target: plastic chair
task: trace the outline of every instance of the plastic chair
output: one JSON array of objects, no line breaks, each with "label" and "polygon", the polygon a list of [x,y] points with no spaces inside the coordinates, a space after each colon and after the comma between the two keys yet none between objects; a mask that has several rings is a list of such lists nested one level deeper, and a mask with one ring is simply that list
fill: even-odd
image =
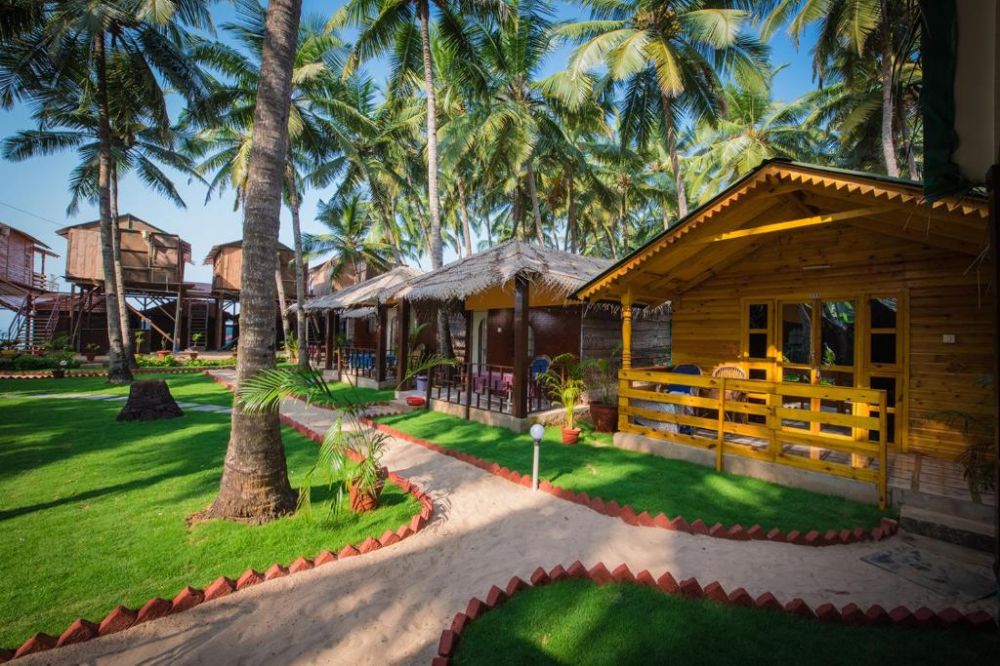
[{"label": "plastic chair", "polygon": [[[689,364],[684,364],[674,367],[672,372],[678,374],[683,374],[695,376],[699,376],[702,374],[701,370],[697,365]],[[691,386],[675,384],[671,384],[666,386],[666,392],[671,393],[681,393],[691,395],[695,395],[695,387]]]}]

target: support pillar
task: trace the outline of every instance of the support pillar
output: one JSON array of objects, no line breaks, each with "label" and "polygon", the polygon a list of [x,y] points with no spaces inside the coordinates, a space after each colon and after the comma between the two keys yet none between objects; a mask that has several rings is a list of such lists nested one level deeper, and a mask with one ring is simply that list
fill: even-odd
[{"label": "support pillar", "polygon": [[408,371],[409,351],[410,305],[409,301],[402,298],[397,306],[398,311],[397,340],[397,384],[401,386],[406,378]]},{"label": "support pillar", "polygon": [[465,330],[464,375],[464,388],[465,392],[464,403],[464,419],[469,421],[471,413],[471,398],[473,383],[473,362],[472,358],[473,336],[473,326],[474,312],[470,310],[464,310]]},{"label": "support pillar", "polygon": [[514,308],[514,339],[513,380],[511,410],[512,416],[516,418],[525,418],[527,414],[527,385],[529,373],[528,344],[529,314],[529,285],[527,279],[518,275],[515,279]]},{"label": "support pillar", "polygon": [[224,301],[220,296],[215,299],[215,313],[214,344],[214,350],[221,350],[223,345],[224,320],[225,316]]},{"label": "support pillar", "polygon": [[379,303],[376,307],[376,334],[375,365],[375,378],[377,382],[383,382],[386,378],[386,365],[385,361],[387,344],[387,306]]},{"label": "support pillar", "polygon": [[622,369],[631,369],[632,357],[631,341],[632,333],[632,313],[631,311],[632,299],[631,289],[628,289],[622,298]]},{"label": "support pillar", "polygon": [[325,362],[324,366],[327,371],[333,369],[333,355],[335,336],[335,332],[333,328],[333,316],[332,312],[328,310],[325,314]]},{"label": "support pillar", "polygon": [[176,301],[173,336],[173,343],[172,347],[174,352],[181,351],[182,317],[183,311],[183,289],[179,286],[176,296]]}]

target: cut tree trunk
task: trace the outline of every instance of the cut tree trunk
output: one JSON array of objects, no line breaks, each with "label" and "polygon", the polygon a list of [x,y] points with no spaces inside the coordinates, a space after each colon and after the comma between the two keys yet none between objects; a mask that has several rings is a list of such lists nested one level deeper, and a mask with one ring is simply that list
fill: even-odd
[{"label": "cut tree trunk", "polygon": [[[254,112],[254,139],[250,157],[244,210],[241,306],[237,370],[237,386],[261,372],[275,367],[274,340],[278,233],[286,159],[288,152],[288,123],[292,74],[301,10],[301,0],[271,0],[268,6],[260,71],[260,80]],[[204,516],[260,523],[294,512],[297,497],[290,485],[277,411],[247,413],[237,399],[233,406],[231,434],[218,495]]]},{"label": "cut tree trunk", "polygon": [[161,380],[143,380],[132,383],[128,400],[117,416],[117,421],[151,421],[181,417],[184,414],[173,398],[165,381]]},{"label": "cut tree trunk", "polygon": [[108,383],[127,383],[133,380],[125,354],[122,334],[117,283],[115,273],[114,238],[114,226],[116,222],[111,219],[111,185],[112,153],[106,70],[105,32],[98,32],[93,41],[93,54],[97,69],[98,89],[99,148],[98,153],[98,192],[100,215],[100,228],[107,327],[109,340],[108,357]]}]

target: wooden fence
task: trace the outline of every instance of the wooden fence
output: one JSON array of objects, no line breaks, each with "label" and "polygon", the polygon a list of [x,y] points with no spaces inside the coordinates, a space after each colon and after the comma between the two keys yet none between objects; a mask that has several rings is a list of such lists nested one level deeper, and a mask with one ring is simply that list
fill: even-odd
[{"label": "wooden fence", "polygon": [[731,454],[876,484],[881,509],[886,505],[888,425],[886,392],[882,390],[691,375],[652,370],[630,369],[620,371],[619,412],[619,431],[633,433],[670,442],[714,450],[717,470],[723,469],[724,454]]}]

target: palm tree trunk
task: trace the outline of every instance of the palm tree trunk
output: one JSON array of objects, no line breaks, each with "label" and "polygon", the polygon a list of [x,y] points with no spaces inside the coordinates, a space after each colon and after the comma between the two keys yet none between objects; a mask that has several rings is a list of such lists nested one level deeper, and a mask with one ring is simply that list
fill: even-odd
[{"label": "palm tree trunk", "polygon": [[471,228],[469,211],[467,198],[463,180],[458,177],[457,182],[463,231],[463,240],[466,256],[470,256],[473,254],[471,234]]},{"label": "palm tree trunk", "polygon": [[[688,211],[685,187],[680,169],[677,142],[676,129],[672,112],[672,100],[668,95],[661,94],[664,127],[665,127],[668,152],[675,183],[679,218],[684,218]],[[664,228],[668,227],[668,220],[664,218]]]},{"label": "palm tree trunk", "polygon": [[[277,246],[285,167],[288,150],[288,121],[292,72],[301,11],[301,0],[271,0],[268,7],[257,97],[254,114],[254,139],[249,162],[243,229],[243,261],[241,279],[240,343],[238,347],[237,386],[261,372],[275,367],[274,339],[276,288],[274,277],[277,267]],[[237,399],[232,412],[231,433],[218,495],[207,512],[208,516],[254,522],[264,522],[294,511],[297,497],[289,483],[277,412],[247,414]]]},{"label": "palm tree trunk", "polygon": [[303,307],[306,298],[304,256],[301,233],[300,220],[300,205],[294,171],[290,177],[289,206],[291,212],[293,233],[295,262],[296,297],[297,309],[296,313],[297,335],[299,349],[297,366],[301,370],[306,371],[310,370],[307,345],[307,320]]},{"label": "palm tree trunk", "polygon": [[535,228],[535,232],[539,243],[544,246],[545,242],[540,211],[535,174],[533,167],[533,160],[529,158],[526,166],[529,190],[532,206],[532,211]]},{"label": "palm tree trunk", "polygon": [[[441,233],[440,206],[438,187],[437,123],[436,114],[436,99],[434,87],[433,68],[429,30],[429,0],[419,0],[418,7],[423,56],[424,83],[427,107],[428,198],[430,213],[429,250],[432,269],[440,268],[443,263],[443,247]],[[444,312],[439,309],[437,317],[437,328],[439,348],[444,350],[450,347],[448,326]]]},{"label": "palm tree trunk", "polygon": [[124,356],[130,370],[138,369],[131,332],[124,284],[123,267],[121,261],[121,235],[119,226],[117,165],[115,164],[111,167],[110,180],[111,191],[110,195],[112,228],[113,233],[112,237],[114,261],[114,269]]},{"label": "palm tree trunk", "polygon": [[290,321],[287,308],[288,309],[286,293],[284,287],[283,275],[280,264],[276,264],[276,268],[274,276],[279,310],[282,323],[283,342],[287,352],[289,342],[292,336]]},{"label": "palm tree trunk", "polygon": [[108,358],[108,382],[113,383],[127,383],[133,380],[124,349],[118,296],[119,292],[115,271],[115,228],[118,221],[112,219],[111,189],[112,153],[106,70],[105,33],[101,31],[94,37],[93,52],[97,70],[98,88],[99,154],[98,188],[100,215],[100,228],[107,327],[109,343]]},{"label": "palm tree trunk", "polygon": [[577,249],[577,243],[578,233],[575,206],[575,200],[574,183],[571,175],[569,176],[567,188],[567,228],[570,234],[570,252],[576,253]]},{"label": "palm tree trunk", "polygon": [[899,177],[899,169],[895,152],[893,129],[893,71],[891,37],[891,26],[889,26],[889,14],[886,0],[881,0],[881,24],[880,29],[882,33],[881,76],[882,96],[881,133],[883,155],[887,174],[893,177]]},{"label": "palm tree trunk", "polygon": [[919,181],[919,174],[912,143],[912,136],[909,131],[906,123],[904,106],[906,103],[905,98],[899,100],[896,106],[896,121],[898,128],[901,142],[907,161],[908,174],[910,179],[914,181]]}]

